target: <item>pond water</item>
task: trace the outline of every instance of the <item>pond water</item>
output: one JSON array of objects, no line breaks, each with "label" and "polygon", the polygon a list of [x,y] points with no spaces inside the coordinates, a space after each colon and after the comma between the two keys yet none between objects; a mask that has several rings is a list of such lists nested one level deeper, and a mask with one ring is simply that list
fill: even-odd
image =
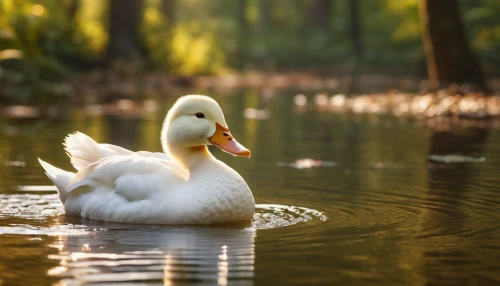
[{"label": "pond water", "polygon": [[[210,151],[241,174],[252,189],[258,208],[253,222],[226,226],[170,226],[106,223],[65,216],[54,190],[37,161],[37,156],[63,169],[72,170],[61,144],[66,134],[77,130],[86,133],[98,141],[115,144],[135,150],[161,151],[159,135],[163,117],[175,98],[134,102],[123,101],[107,106],[78,106],[52,110],[49,117],[26,120],[0,119],[0,285],[94,284],[221,285],[304,284],[405,285],[483,285],[500,283],[500,129],[487,122],[464,122],[420,120],[387,116],[336,114],[311,103],[305,107],[295,107],[293,91],[277,94],[246,91],[217,97],[234,136],[253,152],[250,159],[236,158],[215,149]],[[471,158],[462,162],[455,161],[429,162],[430,155],[461,155],[466,157],[431,157],[436,158]]]}]

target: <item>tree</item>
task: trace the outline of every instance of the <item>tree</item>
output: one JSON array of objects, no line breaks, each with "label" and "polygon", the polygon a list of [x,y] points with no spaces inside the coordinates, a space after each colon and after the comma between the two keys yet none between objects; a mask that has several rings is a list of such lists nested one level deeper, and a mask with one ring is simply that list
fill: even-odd
[{"label": "tree", "polygon": [[109,35],[109,40],[107,50],[107,56],[108,60],[119,59],[130,59],[143,56],[145,54],[139,37],[138,28],[143,5],[143,0],[110,0],[109,25],[108,31]]},{"label": "tree", "polygon": [[259,29],[263,30],[266,29],[269,21],[269,15],[270,5],[269,0],[259,0],[258,5],[259,12],[258,13],[258,23]]},{"label": "tree", "polygon": [[162,10],[163,14],[168,20],[169,27],[176,23],[176,0],[163,0],[162,3]]},{"label": "tree", "polygon": [[419,0],[421,22],[423,27],[422,37],[427,61],[428,77],[432,88],[438,88],[440,85],[454,83],[472,83],[481,88],[485,87],[483,75],[479,65],[468,44],[460,14],[457,0]]},{"label": "tree", "polygon": [[248,6],[247,0],[239,0],[238,3],[238,12],[237,17],[238,21],[239,29],[241,32],[247,32],[249,27],[248,26],[248,22],[246,18],[246,14],[247,4]]},{"label": "tree", "polygon": [[352,43],[353,50],[356,56],[361,57],[363,56],[363,52],[362,35],[360,20],[359,11],[359,4],[358,0],[349,0],[350,22],[350,31]]},{"label": "tree", "polygon": [[324,31],[328,29],[331,5],[332,5],[332,0],[312,0],[308,9],[308,21],[311,26],[318,28]]},{"label": "tree", "polygon": [[78,9],[80,5],[79,0],[71,0],[69,1],[60,1],[60,3],[63,7],[65,10],[66,14],[67,14],[69,19],[73,22],[77,13]]},{"label": "tree", "polygon": [[239,31],[238,36],[236,39],[236,44],[234,52],[231,57],[232,66],[233,65],[240,68],[243,66],[245,57],[245,48],[248,44],[248,38],[251,31],[249,23],[246,16],[246,11],[249,4],[247,0],[238,0],[236,11],[236,18],[238,23],[238,27]]}]

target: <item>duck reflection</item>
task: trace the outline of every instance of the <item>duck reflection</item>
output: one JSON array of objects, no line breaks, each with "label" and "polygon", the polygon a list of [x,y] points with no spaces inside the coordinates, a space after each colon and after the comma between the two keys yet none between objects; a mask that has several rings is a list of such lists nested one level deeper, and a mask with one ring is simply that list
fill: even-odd
[{"label": "duck reflection", "polygon": [[61,236],[55,246],[59,251],[58,255],[53,255],[49,258],[59,260],[59,265],[48,271],[49,275],[61,277],[61,283],[69,285],[91,283],[151,283],[160,285],[197,284],[228,285],[226,284],[253,285],[255,253],[255,230],[244,229],[239,226],[198,227],[178,226],[151,226],[84,221],[90,232],[86,235]]}]

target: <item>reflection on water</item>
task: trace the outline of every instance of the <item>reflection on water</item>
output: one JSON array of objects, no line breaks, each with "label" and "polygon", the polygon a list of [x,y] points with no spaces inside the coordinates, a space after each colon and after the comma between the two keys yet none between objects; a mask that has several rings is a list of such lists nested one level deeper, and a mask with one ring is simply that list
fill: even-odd
[{"label": "reflection on water", "polygon": [[[229,281],[235,281],[243,285],[253,285],[254,261],[255,257],[254,242],[255,232],[251,230],[181,227],[160,227],[124,226],[120,225],[114,226],[106,225],[106,231],[100,230],[94,231],[85,236],[60,236],[54,247],[59,248],[59,253],[48,257],[59,261],[59,265],[49,269],[48,274],[63,278],[62,282],[71,285],[81,283],[123,282],[138,281],[156,282],[170,285],[174,282],[205,282],[227,285]],[[102,224],[95,224],[95,228],[102,228]]]},{"label": "reflection on water", "polygon": [[[126,224],[93,221],[64,215],[62,207],[56,194],[0,194],[0,201],[4,207],[0,211],[0,217],[10,221],[17,218],[19,223],[10,223],[6,226],[0,226],[0,234],[9,235],[52,236],[57,238],[48,246],[58,250],[57,254],[48,255],[48,259],[56,260],[58,264],[47,270],[47,275],[59,278],[65,285],[76,285],[88,283],[145,281],[170,285],[175,282],[192,282],[215,283],[219,285],[235,284],[242,285],[253,285],[255,250],[254,240],[257,230],[279,228],[316,220],[327,221],[326,216],[315,210],[306,208],[271,204],[256,205],[256,213],[252,221],[222,226],[173,226]],[[42,223],[31,223],[37,220],[42,220],[53,218],[53,222],[46,226]],[[44,191],[48,188],[40,186],[39,191]],[[37,186],[30,186],[29,190],[34,191]]]},{"label": "reflection on water", "polygon": [[[297,107],[292,93],[276,95],[249,91],[242,94],[218,98],[234,136],[253,152],[250,161],[232,157],[212,148],[215,156],[226,162],[242,175],[251,187],[259,207],[253,222],[241,225],[204,227],[148,226],[95,222],[64,216],[52,188],[36,188],[50,184],[35,158],[40,157],[69,170],[70,164],[61,146],[65,135],[76,130],[82,131],[102,142],[118,144],[134,149],[162,150],[158,138],[163,117],[174,99],[148,101],[147,113],[138,107],[122,114],[111,106],[90,114],[79,108],[68,109],[68,118],[30,121],[0,121],[0,281],[7,285],[22,281],[27,285],[63,282],[67,284],[129,283],[169,285],[186,284],[232,285],[236,284],[397,285],[466,284],[483,285],[500,283],[500,218],[498,212],[500,208],[500,131],[489,124],[467,125],[430,125],[423,121],[380,116],[337,114],[309,105]],[[477,163],[448,164],[427,161],[430,155],[456,155],[487,159]],[[265,111],[267,116],[257,116],[257,111]],[[303,169],[290,164],[299,162]],[[314,96],[305,100],[314,103]]]},{"label": "reflection on water", "polygon": [[[11,223],[7,226],[0,227],[0,235],[46,235],[56,237],[48,247],[57,249],[57,254],[48,254],[47,259],[57,261],[56,265],[47,270],[47,275],[61,279],[62,284],[75,285],[91,283],[145,281],[168,285],[174,282],[200,282],[212,284],[225,285],[233,281],[244,286],[253,284],[255,252],[255,227],[201,227],[121,224],[91,221],[75,217],[67,217],[61,214],[62,209],[56,195],[0,195],[0,201],[9,208],[2,208],[2,217],[10,220],[17,219],[19,223]],[[48,216],[54,219],[49,226],[39,226],[29,222],[33,220],[46,219]]]}]

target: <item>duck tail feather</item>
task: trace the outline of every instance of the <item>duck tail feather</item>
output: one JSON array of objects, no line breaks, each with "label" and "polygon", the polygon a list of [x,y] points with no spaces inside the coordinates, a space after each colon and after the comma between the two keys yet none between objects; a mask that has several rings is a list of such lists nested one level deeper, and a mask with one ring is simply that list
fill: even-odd
[{"label": "duck tail feather", "polygon": [[85,134],[80,132],[75,132],[67,136],[64,143],[65,149],[71,160],[72,164],[76,170],[80,170],[85,167],[101,158],[101,154],[99,144],[91,138]]},{"label": "duck tail feather", "polygon": [[41,165],[45,170],[46,174],[57,187],[59,196],[62,203],[64,204],[69,194],[66,189],[68,186],[72,177],[74,176],[74,173],[68,172],[61,169],[57,168],[50,164],[38,158]]}]

